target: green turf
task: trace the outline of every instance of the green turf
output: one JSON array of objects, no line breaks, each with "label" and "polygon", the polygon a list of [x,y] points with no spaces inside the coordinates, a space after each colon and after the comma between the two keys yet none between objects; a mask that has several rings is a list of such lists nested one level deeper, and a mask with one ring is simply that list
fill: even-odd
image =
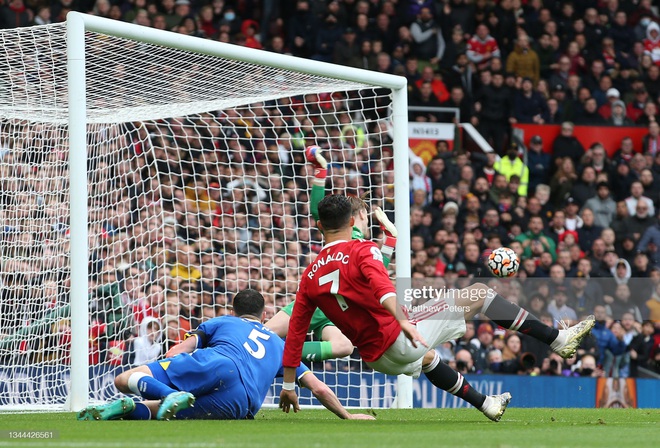
[{"label": "green turf", "polygon": [[[491,422],[474,409],[457,409],[376,410],[377,421],[341,421],[324,410],[305,410],[296,415],[287,415],[275,410],[264,411],[253,421],[147,421],[78,422],[73,414],[0,414],[0,446],[47,447],[133,447],[137,448],[194,447],[231,447],[248,446],[271,447],[397,447],[414,448],[478,446],[483,447],[558,447],[562,446],[601,447],[607,446],[632,447],[651,446],[660,439],[660,410],[578,409],[528,409],[512,408],[507,411],[500,423]],[[59,431],[59,437],[53,440],[10,440],[4,431],[8,430]]]}]

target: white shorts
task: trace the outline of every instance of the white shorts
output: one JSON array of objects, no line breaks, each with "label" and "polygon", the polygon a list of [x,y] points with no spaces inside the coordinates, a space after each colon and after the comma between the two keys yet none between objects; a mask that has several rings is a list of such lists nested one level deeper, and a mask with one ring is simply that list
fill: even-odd
[{"label": "white shorts", "polygon": [[397,375],[402,374],[412,376],[416,378],[420,376],[422,367],[423,357],[430,350],[445,342],[459,338],[465,334],[466,328],[464,309],[456,308],[453,297],[445,297],[446,306],[441,306],[442,309],[436,312],[424,312],[411,315],[410,322],[416,323],[416,327],[429,346],[429,349],[420,344],[415,348],[402,331],[395,341],[383,354],[377,361],[366,363],[373,369],[389,375]]}]

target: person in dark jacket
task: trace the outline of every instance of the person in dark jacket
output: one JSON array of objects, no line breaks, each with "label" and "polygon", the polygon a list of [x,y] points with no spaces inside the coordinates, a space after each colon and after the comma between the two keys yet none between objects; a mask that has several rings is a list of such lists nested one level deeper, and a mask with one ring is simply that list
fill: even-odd
[{"label": "person in dark jacket", "polygon": [[598,113],[598,105],[596,99],[592,98],[585,100],[584,111],[576,117],[576,124],[580,125],[589,126],[597,126],[606,125],[607,121]]},{"label": "person in dark jacket", "polygon": [[529,195],[533,195],[538,184],[548,184],[550,179],[551,161],[551,156],[543,151],[543,142],[540,136],[536,135],[531,138],[528,154],[529,182]]},{"label": "person in dark jacket", "polygon": [[654,326],[653,321],[647,320],[642,323],[642,329],[641,333],[635,336],[630,343],[628,347],[631,362],[630,363],[630,377],[637,377],[639,373],[639,367],[647,367],[654,344]]},{"label": "person in dark jacket", "polygon": [[554,140],[552,148],[552,159],[551,168],[553,173],[557,169],[558,160],[564,157],[568,157],[572,159],[575,166],[578,166],[585,151],[582,145],[573,134],[574,126],[572,122],[563,122],[560,135]]},{"label": "person in dark jacket", "polygon": [[328,62],[333,62],[334,48],[336,44],[342,36],[342,31],[337,23],[337,19],[333,14],[328,14],[325,18],[324,24],[317,34],[315,46],[315,52],[312,59]]},{"label": "person in dark jacket", "polygon": [[591,198],[597,195],[596,186],[596,173],[593,167],[589,166],[583,167],[583,169],[579,179],[574,185],[571,191],[571,197],[574,197],[579,204],[584,204]]},{"label": "person in dark jacket", "polygon": [[521,89],[515,94],[513,102],[514,116],[518,123],[525,124],[535,123],[538,124],[543,124],[549,119],[549,113],[546,101],[539,93],[533,90],[533,83],[531,79],[525,78],[522,83]]},{"label": "person in dark jacket", "polygon": [[494,73],[492,77],[492,81],[490,85],[483,86],[476,100],[475,106],[478,116],[473,118],[473,124],[478,126],[482,135],[486,140],[490,140],[493,147],[499,154],[503,151],[505,139],[508,135],[509,123],[512,108],[511,99],[511,94],[508,88],[504,86],[504,76],[500,73]]},{"label": "person in dark jacket", "polygon": [[625,54],[629,54],[632,52],[634,44],[637,40],[633,30],[628,24],[626,12],[620,10],[616,13],[614,21],[611,24],[608,32],[608,36],[613,39],[615,50]]},{"label": "person in dark jacket", "polygon": [[296,12],[289,20],[289,29],[287,46],[294,56],[309,57],[314,49],[316,41],[316,22],[315,17],[310,10],[309,2],[305,0],[300,0],[296,6]]},{"label": "person in dark jacket", "polygon": [[351,28],[346,28],[343,32],[341,39],[334,45],[333,54],[333,63],[337,64],[353,66],[357,66],[361,48],[360,44],[357,40],[355,31]]}]

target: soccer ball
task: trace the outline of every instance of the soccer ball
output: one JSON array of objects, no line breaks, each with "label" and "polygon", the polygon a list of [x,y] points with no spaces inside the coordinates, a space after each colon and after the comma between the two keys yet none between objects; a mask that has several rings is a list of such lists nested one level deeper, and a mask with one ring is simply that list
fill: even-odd
[{"label": "soccer ball", "polygon": [[501,247],[494,250],[493,251],[488,258],[487,265],[492,274],[498,277],[510,277],[516,274],[519,268],[520,263],[517,254],[512,249],[505,247]]}]

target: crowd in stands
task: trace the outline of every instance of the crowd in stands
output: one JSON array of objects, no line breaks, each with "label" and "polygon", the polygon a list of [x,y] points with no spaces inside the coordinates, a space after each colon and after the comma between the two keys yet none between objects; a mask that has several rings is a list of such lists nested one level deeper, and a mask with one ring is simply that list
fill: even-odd
[{"label": "crowd in stands", "polygon": [[[438,155],[427,163],[411,157],[411,238],[413,277],[438,277],[449,287],[478,277],[492,281],[482,261],[494,247],[509,246],[519,254],[521,265],[517,279],[497,283],[500,291],[554,326],[595,313],[598,322],[592,338],[584,343],[577,357],[565,362],[525,335],[510,334],[488,322],[469,323],[466,336],[439,348],[443,358],[464,373],[514,373],[578,376],[638,376],[641,368],[660,373],[660,114],[660,20],[657,1],[450,0],[446,1],[320,0],[276,1],[173,0],[93,1],[60,0],[47,4],[10,0],[2,8],[0,26],[7,28],[63,21],[68,11],[74,10],[263,50],[407,76],[410,106],[458,107],[462,121],[471,121],[497,152],[489,154],[448,150],[445,142],[438,143]],[[133,131],[131,148],[141,150],[110,161],[117,143],[99,144],[92,195],[99,218],[91,233],[100,239],[93,244],[90,280],[92,363],[140,364],[157,357],[203,319],[226,313],[233,293],[250,285],[263,291],[272,313],[291,300],[300,274],[318,248],[320,237],[308,212],[308,170],[301,155],[305,144],[319,144],[331,153],[329,192],[371,193],[371,201],[392,213],[391,141],[377,120],[352,125],[350,117],[361,105],[349,96],[324,98],[333,108],[309,116],[300,99],[254,106],[249,114],[234,110],[199,116],[188,122],[144,126]],[[20,297],[39,297],[53,310],[66,273],[66,258],[48,258],[50,266],[22,266],[20,257],[3,267],[3,285],[16,292],[32,281],[25,272],[55,272],[42,278],[38,291],[3,294],[3,333],[10,334],[27,324],[17,311],[11,323],[6,311],[15,310]],[[32,254],[61,254],[69,248],[65,237],[68,220],[60,218],[47,233],[4,226],[2,243]],[[598,141],[585,149],[574,135],[574,126],[647,126],[642,148],[626,137],[611,157]],[[540,136],[531,139],[526,166],[508,137],[514,123],[561,124],[561,133],[547,155]],[[22,203],[21,191],[41,191],[49,174],[36,169],[3,178],[3,208]],[[29,216],[62,217],[65,199],[37,195],[12,216],[18,221]],[[14,160],[28,167],[49,162],[52,170],[63,169],[64,156],[54,150],[37,160],[19,150],[3,152],[3,170]],[[454,114],[413,112],[410,120],[452,122]],[[32,341],[55,349],[67,343],[66,329],[57,329],[58,339]],[[37,251],[29,233],[49,236]]]}]

